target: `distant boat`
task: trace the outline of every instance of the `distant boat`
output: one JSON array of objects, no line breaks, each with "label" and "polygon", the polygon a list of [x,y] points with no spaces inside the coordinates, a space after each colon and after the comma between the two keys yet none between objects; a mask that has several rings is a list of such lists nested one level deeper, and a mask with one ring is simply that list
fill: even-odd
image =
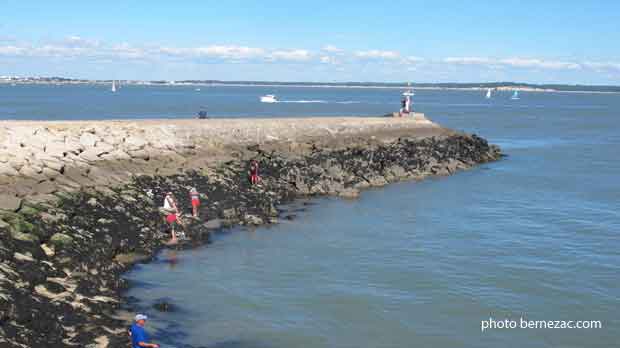
[{"label": "distant boat", "polygon": [[263,103],[277,103],[278,101],[275,95],[266,95],[260,97],[260,101]]},{"label": "distant boat", "polygon": [[520,99],[518,93],[518,91],[514,91],[514,92],[511,98],[513,100],[518,100]]},{"label": "distant boat", "polygon": [[116,84],[114,79],[112,82],[111,90],[112,92],[116,92],[117,90]]},{"label": "distant boat", "polygon": [[492,90],[493,89],[489,88],[487,90],[486,97],[485,95],[486,99],[490,99],[492,94]]},{"label": "distant boat", "polygon": [[196,89],[194,90],[198,92],[202,90],[200,88],[196,88]]}]

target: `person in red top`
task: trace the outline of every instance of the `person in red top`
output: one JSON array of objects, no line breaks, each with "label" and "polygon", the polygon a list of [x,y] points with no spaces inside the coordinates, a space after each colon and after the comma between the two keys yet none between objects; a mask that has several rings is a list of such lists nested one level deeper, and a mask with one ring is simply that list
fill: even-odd
[{"label": "person in red top", "polygon": [[200,198],[200,193],[195,189],[197,188],[191,188],[190,193],[190,197],[192,209],[192,214],[194,218],[198,218],[199,214]]},{"label": "person in red top", "polygon": [[250,164],[250,172],[249,170],[250,183],[253,185],[258,184],[260,180],[259,171],[259,165],[257,161],[256,160],[252,160]]}]

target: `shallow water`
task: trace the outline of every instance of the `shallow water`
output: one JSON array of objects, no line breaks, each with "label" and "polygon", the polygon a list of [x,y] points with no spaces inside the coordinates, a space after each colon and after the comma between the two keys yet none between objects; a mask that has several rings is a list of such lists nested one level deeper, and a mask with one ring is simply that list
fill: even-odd
[{"label": "shallow water", "polygon": [[[508,155],[504,160],[452,176],[415,183],[402,183],[364,192],[360,200],[318,199],[292,221],[253,230],[240,229],[217,235],[213,245],[172,255],[164,251],[153,264],[139,266],[127,276],[144,284],[129,291],[154,318],[152,323],[162,341],[172,346],[243,347],[494,347],[507,346],[536,347],[608,347],[616,345],[619,337],[620,189],[617,183],[620,166],[618,159],[620,96],[608,95],[524,94],[516,106],[507,97],[486,102],[478,95],[468,92],[431,92],[428,97],[417,106],[443,125],[481,134],[502,147]],[[481,333],[481,321],[491,318],[498,320],[575,320],[601,320],[603,329],[491,329]],[[153,301],[167,297],[180,307],[177,313],[161,314],[149,308]],[[176,257],[174,267],[165,261]]]},{"label": "shallow water", "polygon": [[[508,158],[452,176],[415,183],[403,183],[364,192],[357,202],[328,198],[291,206],[298,218],[278,225],[220,233],[209,246],[177,253],[163,252],[153,264],[139,265],[126,276],[137,284],[128,294],[138,299],[137,305],[152,317],[148,325],[164,347],[200,346],[213,347],[494,347],[608,347],[617,345],[620,334],[620,282],[620,191],[619,187],[620,95],[523,93],[520,101],[509,101],[510,93],[499,93],[489,101],[482,98],[482,92],[416,91],[415,107],[443,125],[480,134],[502,147]],[[232,87],[201,87],[200,93],[189,87],[125,87],[116,96],[105,95],[104,87],[16,87],[0,86],[0,114],[2,118],[178,117],[192,114],[206,99],[212,113],[222,116],[353,115],[381,114],[397,107],[399,96],[395,90]],[[563,320],[601,320],[603,329],[491,329],[481,333],[481,320],[494,319]],[[257,103],[259,94],[275,93],[286,101],[326,101],[268,104]],[[157,313],[151,305],[165,297],[179,308],[174,313]],[[40,94],[14,88],[42,88]]]}]

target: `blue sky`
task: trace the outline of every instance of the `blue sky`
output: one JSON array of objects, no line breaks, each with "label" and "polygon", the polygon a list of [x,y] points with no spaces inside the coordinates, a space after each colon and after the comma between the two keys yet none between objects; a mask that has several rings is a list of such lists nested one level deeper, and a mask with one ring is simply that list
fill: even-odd
[{"label": "blue sky", "polygon": [[350,1],[346,0],[280,1],[106,1],[26,1],[0,0],[0,75],[57,75],[86,78],[140,79],[200,79],[310,81],[396,81],[439,82],[518,81],[540,83],[620,84],[620,2],[616,1],[424,1]]}]

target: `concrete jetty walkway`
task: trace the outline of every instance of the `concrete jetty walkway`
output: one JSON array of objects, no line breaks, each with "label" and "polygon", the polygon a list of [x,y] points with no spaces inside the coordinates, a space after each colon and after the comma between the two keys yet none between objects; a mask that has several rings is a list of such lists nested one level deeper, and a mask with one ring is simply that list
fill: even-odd
[{"label": "concrete jetty walkway", "polygon": [[18,211],[24,200],[39,203],[54,199],[57,192],[73,192],[85,187],[108,187],[113,184],[126,182],[132,175],[172,173],[191,168],[198,169],[213,161],[229,159],[235,148],[246,147],[253,144],[276,147],[280,150],[301,151],[311,143],[318,143],[331,147],[350,144],[355,137],[389,140],[402,136],[413,137],[423,137],[444,134],[449,131],[430,121],[420,114],[405,118],[373,117],[246,118],[197,120],[191,119],[73,121],[0,121],[0,210]]}]

